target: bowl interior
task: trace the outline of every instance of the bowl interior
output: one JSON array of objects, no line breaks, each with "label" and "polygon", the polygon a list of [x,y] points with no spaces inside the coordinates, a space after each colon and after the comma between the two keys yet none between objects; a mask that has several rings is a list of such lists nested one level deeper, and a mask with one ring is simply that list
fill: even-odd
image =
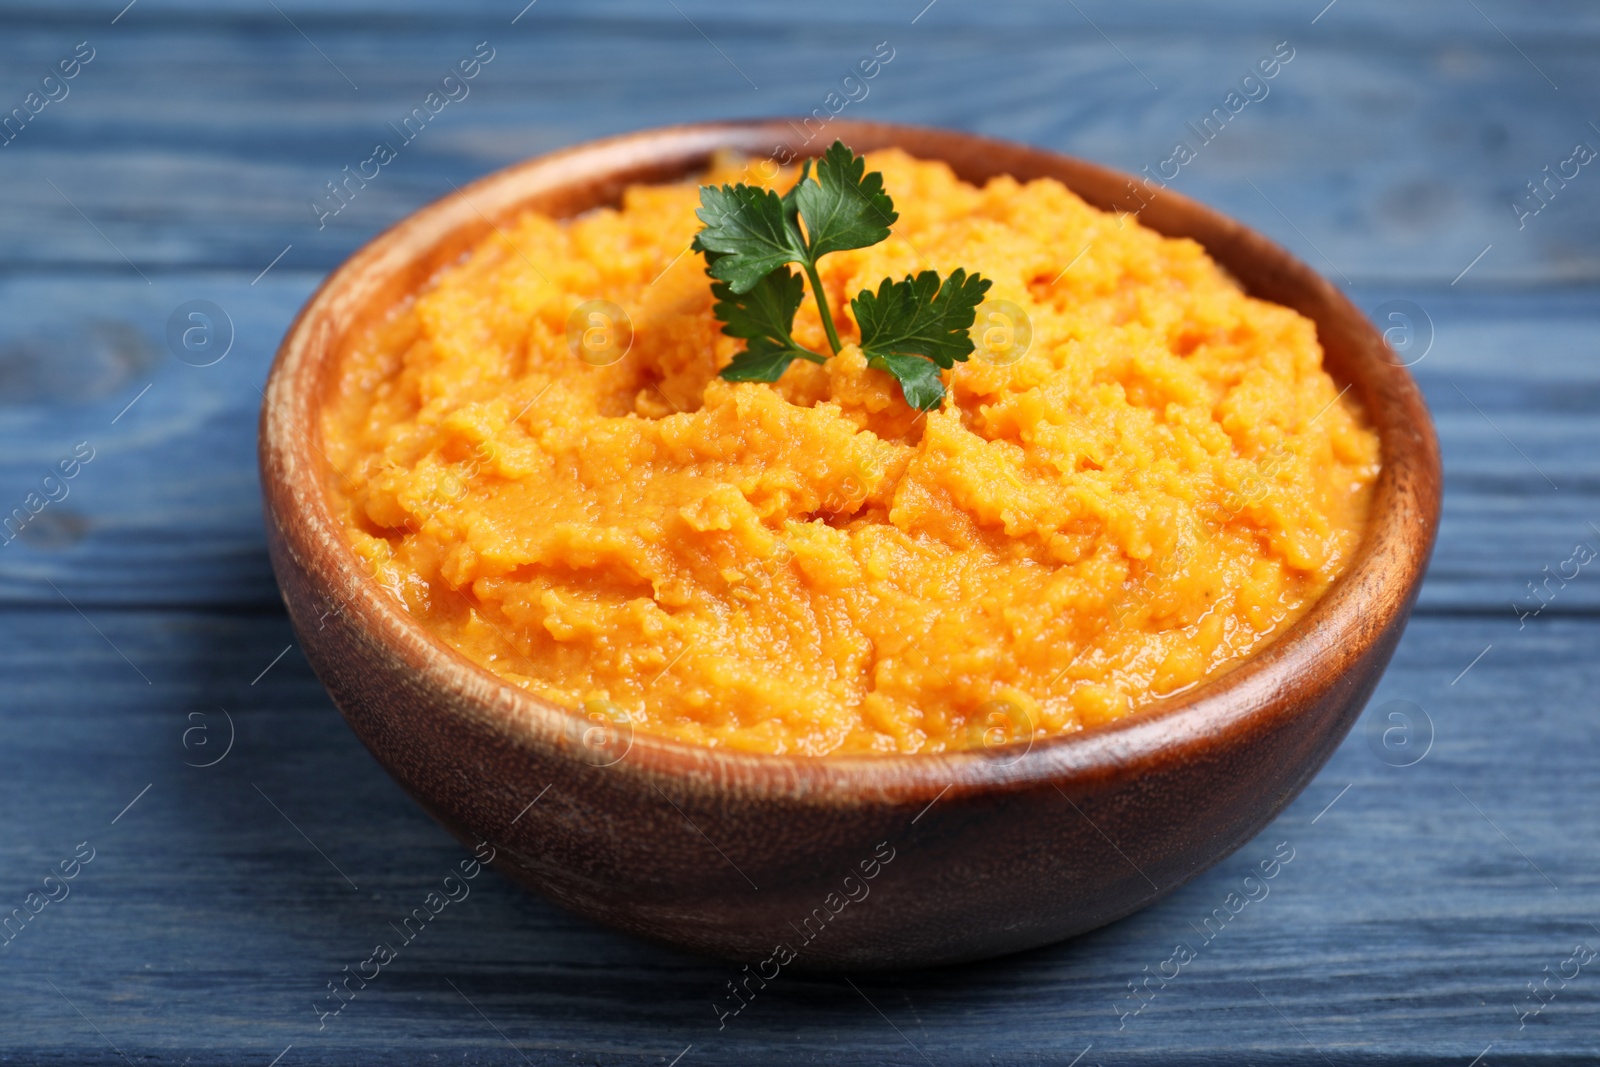
[{"label": "bowl interior", "polygon": [[[1266,728],[1289,692],[1338,685],[1341,672],[1413,600],[1431,549],[1438,510],[1439,462],[1432,427],[1419,392],[1371,324],[1336,288],[1270,240],[1178,194],[1101,167],[1044,151],[954,132],[839,120],[828,129],[858,152],[895,145],[920,158],[944,160],[964,180],[1058,178],[1095,207],[1136,213],[1140,222],[1164,234],[1194,238],[1253,295],[1294,308],[1315,322],[1329,372],[1352,393],[1380,437],[1383,468],[1375,487],[1368,530],[1345,572],[1294,626],[1257,652],[1177,698],[1157,703],[1110,724],[1034,743],[1021,757],[1003,750],[908,756],[792,757],[707,749],[643,734],[635,737],[628,758],[660,774],[714,773],[737,788],[858,794],[865,790],[920,798],[954,787],[1016,788],[1069,775],[1089,781],[1240,728]],[[263,462],[269,502],[294,511],[309,544],[307,559],[434,684],[483,696],[484,712],[514,741],[538,745],[559,734],[575,716],[504,682],[436,639],[368,578],[332,517],[321,487],[332,472],[320,447],[320,407],[348,346],[484,237],[525,210],[565,217],[617,202],[627,185],[684,179],[705,168],[716,151],[729,149],[782,162],[822,151],[823,139],[804,144],[792,123],[778,120],[683,126],[628,135],[541,157],[490,175],[423,209],[373,240],[326,280],[289,332],[269,383],[263,415]]]}]

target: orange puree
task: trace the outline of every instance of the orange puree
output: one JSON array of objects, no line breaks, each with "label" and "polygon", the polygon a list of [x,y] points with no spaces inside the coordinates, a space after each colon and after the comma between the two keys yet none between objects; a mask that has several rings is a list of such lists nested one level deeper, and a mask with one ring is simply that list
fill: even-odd
[{"label": "orange puree", "polygon": [[[696,229],[697,183],[628,188],[621,205],[563,222],[530,213],[487,238],[348,352],[322,421],[331,493],[353,546],[395,598],[444,641],[502,678],[565,706],[685,741],[769,753],[929,753],[1070,732],[1120,718],[1229,667],[1279,634],[1328,588],[1358,543],[1378,462],[1378,441],[1324,370],[1313,323],[1292,310],[1246,296],[1198,245],[1091,208],[1056,181],[960,183],[945,166],[890,151],[870,154],[901,214],[888,242],[823,258],[820,272],[844,340],[856,338],[848,297],[890,275],[964,267],[994,281],[989,298],[1019,305],[1031,321],[1032,345],[1016,363],[958,363],[943,409],[921,417],[851,343],[823,366],[797,361],[776,385],[723,382],[716,375],[744,343],[721,335],[701,257],[685,251]],[[566,332],[575,307],[598,298],[626,309],[632,349],[608,366],[576,358]],[[794,331],[801,345],[829,350],[809,292]],[[758,180],[727,158],[705,180]]]}]

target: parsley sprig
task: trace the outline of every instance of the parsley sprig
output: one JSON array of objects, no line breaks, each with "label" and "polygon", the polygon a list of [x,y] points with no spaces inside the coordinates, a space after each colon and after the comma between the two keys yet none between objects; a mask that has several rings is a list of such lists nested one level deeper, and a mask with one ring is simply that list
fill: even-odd
[{"label": "parsley sprig", "polygon": [[[879,172],[866,172],[864,159],[837,140],[817,162],[814,178],[807,159],[798,182],[785,194],[750,185],[701,186],[698,217],[703,224],[692,247],[705,255],[723,333],[746,341],[746,346],[720,374],[726,380],[775,382],[796,358],[822,364],[828,356],[807,349],[792,338],[793,324],[808,279],[833,355],[843,349],[817,268],[819,258],[832,252],[868,247],[886,240],[898,216]],[[958,268],[942,281],[932,269],[896,282],[886,277],[875,292],[865,289],[850,301],[868,365],[894,375],[908,404],[923,411],[938,407],[945,393],[940,371],[966,360],[974,348],[969,331],[991,281]],[[804,276],[788,269],[799,264]]]}]

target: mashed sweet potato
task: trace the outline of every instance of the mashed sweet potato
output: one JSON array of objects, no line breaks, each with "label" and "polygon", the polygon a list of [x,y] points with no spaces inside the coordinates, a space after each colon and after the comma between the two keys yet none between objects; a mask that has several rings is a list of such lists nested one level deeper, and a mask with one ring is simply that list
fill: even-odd
[{"label": "mashed sweet potato", "polygon": [[[1358,544],[1378,461],[1377,439],[1326,373],[1313,324],[1294,311],[1249,297],[1197,245],[1093,209],[1055,181],[962,183],[945,166],[890,151],[870,154],[901,214],[887,243],[822,259],[821,276],[846,342],[856,337],[848,298],[888,276],[961,266],[994,280],[989,299],[1014,302],[1031,322],[1031,348],[1006,366],[974,359],[953,370],[944,409],[921,416],[852,344],[822,366],[797,361],[776,385],[726,383],[716,373],[744,343],[721,335],[701,257],[685,251],[696,229],[697,183],[629,188],[620,207],[562,222],[531,214],[493,234],[348,352],[322,421],[331,497],[354,546],[386,588],[443,640],[502,678],[571,708],[627,716],[637,729],[706,745],[791,754],[936,752],[1081,730],[1180,692],[1262,647],[1323,593]],[[626,355],[610,364],[575,357],[567,336],[574,309],[598,298],[625,308],[633,333]],[[794,331],[802,345],[828,350],[809,294]],[[734,160],[721,160],[706,181],[757,180]]]}]

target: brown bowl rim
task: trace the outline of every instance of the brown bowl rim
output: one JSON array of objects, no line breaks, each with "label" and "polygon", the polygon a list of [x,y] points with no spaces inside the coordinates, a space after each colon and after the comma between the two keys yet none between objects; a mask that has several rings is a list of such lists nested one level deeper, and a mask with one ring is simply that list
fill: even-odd
[{"label": "brown bowl rim", "polygon": [[[1390,351],[1370,321],[1331,283],[1275,243],[1196,201],[1162,188],[1159,199],[1246,240],[1315,290],[1339,314],[1365,328],[1367,374],[1389,379],[1358,390],[1368,421],[1381,437],[1382,464],[1365,533],[1345,571],[1303,617],[1265,646],[1178,696],[1159,700],[1115,722],[1033,742],[1018,756],[1013,747],[940,753],[820,756],[776,755],[697,745],[635,730],[627,755],[610,768],[656,783],[695,781],[732,799],[787,799],[822,805],[933,803],[945,795],[1021,790],[1071,780],[1080,785],[1108,784],[1151,766],[1191,760],[1197,751],[1270,730],[1297,706],[1286,694],[1327,689],[1413,603],[1432,548],[1438,522],[1440,466],[1435,433],[1419,389],[1403,366],[1378,354]],[[434,636],[368,577],[326,504],[328,462],[303,428],[310,425],[320,441],[320,398],[294,388],[308,371],[326,374],[327,353],[335,347],[324,318],[351,282],[393,253],[408,231],[428,227],[437,240],[481,219],[486,231],[542,189],[525,190],[507,206],[493,201],[522,179],[592,155],[636,166],[651,153],[670,148],[679,155],[787,142],[796,122],[777,118],[715,121],[654,128],[589,141],[501,168],[414,211],[367,242],[324,279],[288,329],[268,375],[260,421],[260,461],[268,523],[277,523],[287,552],[324,586],[334,579],[343,589],[342,610],[352,608],[416,675],[420,688],[451,695],[436,706],[474,712],[510,743],[540,750],[570,748],[576,714],[504,681]],[[827,131],[849,143],[875,147],[930,140],[1010,157],[1029,157],[1120,183],[1134,176],[1060,153],[958,131],[899,124],[834,120]],[[1372,405],[1378,384],[1385,384],[1390,404]],[[673,164],[663,175],[694,173]],[[301,523],[285,522],[278,515],[286,511]]]}]

